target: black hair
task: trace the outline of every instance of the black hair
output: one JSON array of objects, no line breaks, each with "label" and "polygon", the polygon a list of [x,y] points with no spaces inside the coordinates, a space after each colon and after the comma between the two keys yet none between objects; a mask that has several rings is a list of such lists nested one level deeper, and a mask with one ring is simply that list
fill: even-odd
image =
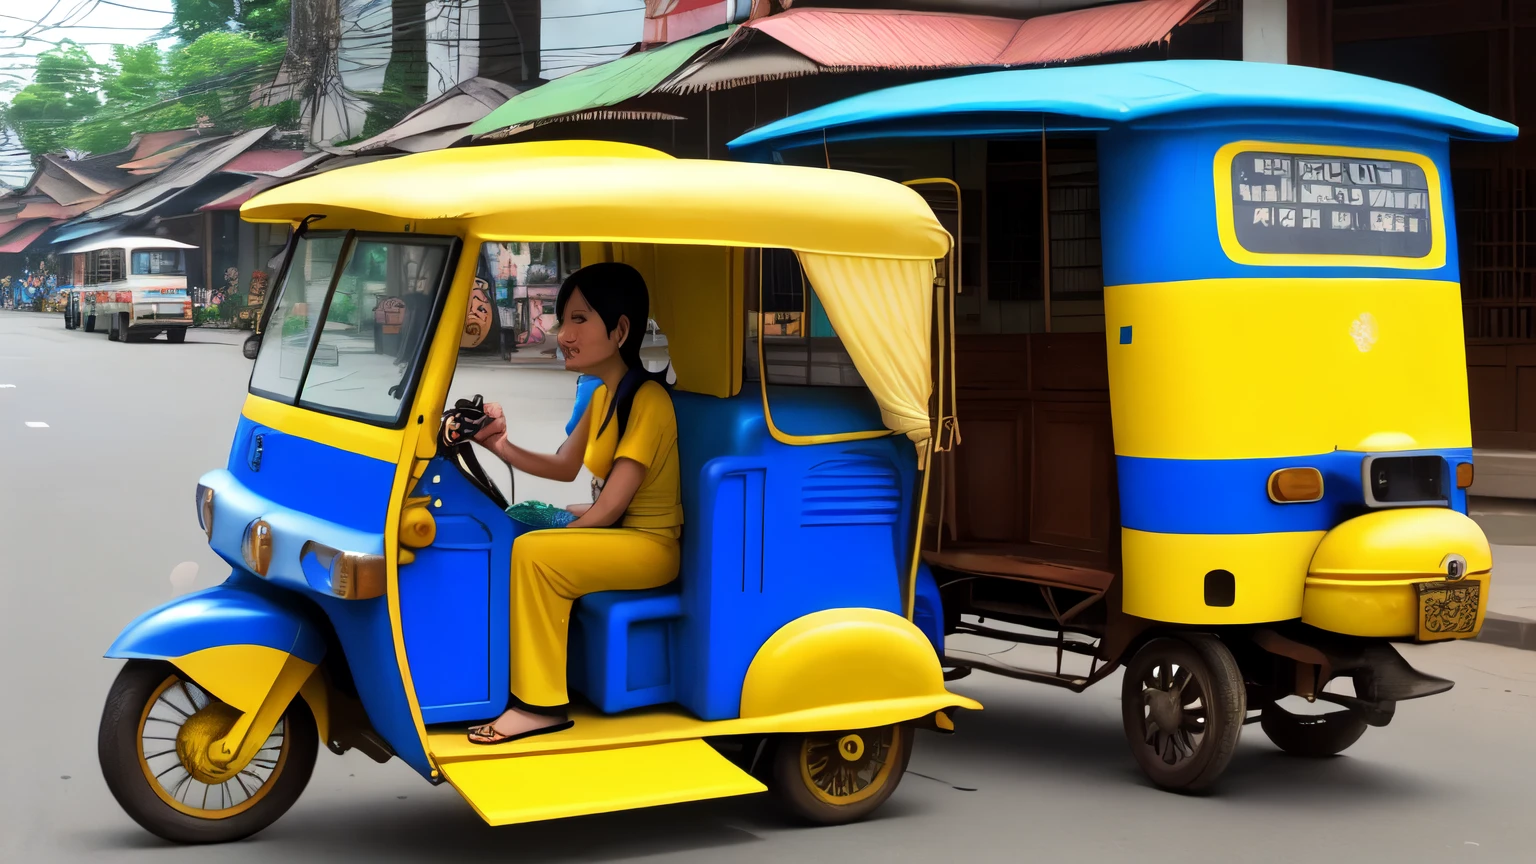
[{"label": "black hair", "polygon": [[618,419],[619,438],[623,438],[636,394],[646,381],[656,381],[669,389],[666,370],[654,374],[646,370],[640,356],[641,345],[647,332],[649,319],[649,299],[647,287],[641,274],[632,266],[617,262],[600,262],[578,269],[564,281],[557,296],[556,305],[557,320],[563,325],[566,307],[572,294],[579,288],[588,304],[600,318],[609,334],[616,329],[621,317],[628,317],[630,330],[618,351],[628,368],[609,402],[608,412],[597,432],[600,437],[614,417]]}]

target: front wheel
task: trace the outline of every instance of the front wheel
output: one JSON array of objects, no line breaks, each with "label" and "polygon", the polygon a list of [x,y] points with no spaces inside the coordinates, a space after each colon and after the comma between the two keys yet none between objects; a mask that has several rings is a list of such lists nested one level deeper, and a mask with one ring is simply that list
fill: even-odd
[{"label": "front wheel", "polygon": [[774,755],[770,788],[775,799],[792,815],[810,823],[825,825],[847,824],[869,816],[893,794],[905,772],[911,754],[914,732],[910,725],[895,725],[848,732],[826,732],[786,735],[777,744]]},{"label": "front wheel", "polygon": [[291,807],[308,783],[318,752],[318,731],[305,702],[296,698],[255,757],[239,770],[218,769],[205,758],[209,745],[227,733],[240,713],[199,688],[166,662],[129,661],[109,691],[98,736],[98,754],[105,781],[119,804],[141,827],[166,840],[179,843],[220,843],[243,839],[267,827]]},{"label": "front wheel", "polygon": [[1246,687],[1234,657],[1224,644],[1211,636],[1189,635],[1182,638],[1156,638],[1141,648],[1125,668],[1122,689],[1122,709],[1124,728],[1136,761],[1154,784],[1168,791],[1195,792],[1207,790],[1226,768],[1236,748],[1246,712]]}]

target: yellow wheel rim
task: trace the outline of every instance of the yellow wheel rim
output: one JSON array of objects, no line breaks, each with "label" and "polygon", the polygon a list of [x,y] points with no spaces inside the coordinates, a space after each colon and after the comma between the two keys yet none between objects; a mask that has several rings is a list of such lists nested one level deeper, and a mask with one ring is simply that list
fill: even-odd
[{"label": "yellow wheel rim", "polygon": [[214,820],[230,818],[251,809],[269,794],[283,770],[289,750],[284,720],[279,722],[263,746],[247,764],[219,771],[196,757],[226,732],[239,713],[192,684],[173,675],[167,678],[147,700],[137,727],[138,759],[148,785],[162,802],[179,812],[196,818]]},{"label": "yellow wheel rim", "polygon": [[889,727],[844,734],[830,733],[816,733],[805,736],[800,747],[800,775],[807,789],[821,802],[836,806],[846,806],[865,800],[881,791],[890,782],[893,766],[898,762],[903,743],[897,727]]}]

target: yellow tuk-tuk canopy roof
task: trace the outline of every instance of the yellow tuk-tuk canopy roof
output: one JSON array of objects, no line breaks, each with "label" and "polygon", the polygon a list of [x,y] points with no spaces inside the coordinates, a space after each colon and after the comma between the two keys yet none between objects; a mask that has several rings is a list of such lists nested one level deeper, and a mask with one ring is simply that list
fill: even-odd
[{"label": "yellow tuk-tuk canopy roof", "polygon": [[471,234],[486,240],[630,242],[790,249],[811,254],[914,260],[943,258],[952,241],[921,196],[907,187],[874,176],[834,170],[676,158],[649,148],[605,142],[561,141],[520,143],[433,151],[334,170],[279,186],[255,196],[241,207],[242,218],[255,222],[297,222],[315,213],[326,216],[314,228]]}]

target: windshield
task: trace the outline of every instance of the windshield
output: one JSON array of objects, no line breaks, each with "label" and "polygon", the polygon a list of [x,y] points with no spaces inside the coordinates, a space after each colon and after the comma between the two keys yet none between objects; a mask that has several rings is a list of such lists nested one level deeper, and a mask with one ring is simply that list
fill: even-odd
[{"label": "windshield", "polygon": [[131,275],[154,275],[185,276],[184,251],[180,249],[146,249],[133,251],[132,256]]},{"label": "windshield", "polygon": [[276,298],[251,378],[251,392],[263,397],[377,424],[398,425],[446,272],[452,240],[437,238],[356,235],[350,240],[339,232],[310,232],[299,239]]}]

